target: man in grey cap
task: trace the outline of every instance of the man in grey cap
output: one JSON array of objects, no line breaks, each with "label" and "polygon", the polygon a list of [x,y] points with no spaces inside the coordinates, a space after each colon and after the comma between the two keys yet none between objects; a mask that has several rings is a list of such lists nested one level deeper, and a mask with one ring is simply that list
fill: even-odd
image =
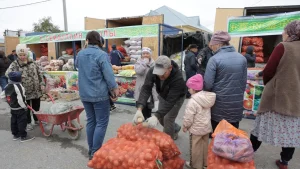
[{"label": "man in grey cap", "polygon": [[147,125],[152,128],[158,125],[158,121],[164,128],[164,132],[171,136],[175,141],[181,128],[176,122],[175,124],[175,120],[182,105],[185,99],[186,87],[185,82],[183,78],[179,66],[175,62],[171,60],[166,56],[159,56],[155,62],[155,66],[149,69],[144,84],[140,93],[139,98],[137,102],[137,111],[134,117],[133,121],[136,125],[139,121],[140,122],[145,120],[142,113],[142,110],[150,96],[151,95],[153,86],[155,85],[158,95],[159,102],[158,111],[152,114],[152,117],[146,120]]}]

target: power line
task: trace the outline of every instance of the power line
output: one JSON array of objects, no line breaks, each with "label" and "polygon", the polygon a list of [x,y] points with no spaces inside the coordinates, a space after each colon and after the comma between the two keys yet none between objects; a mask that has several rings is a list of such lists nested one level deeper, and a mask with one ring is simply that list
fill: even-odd
[{"label": "power line", "polygon": [[8,9],[21,7],[33,5],[43,3],[50,1],[52,0],[45,0],[43,1],[42,1],[31,3],[20,5],[6,7],[0,8],[0,10]]},{"label": "power line", "polygon": [[260,0],[258,1],[252,5],[251,6],[257,5],[258,4],[262,2],[263,1],[265,0]]}]

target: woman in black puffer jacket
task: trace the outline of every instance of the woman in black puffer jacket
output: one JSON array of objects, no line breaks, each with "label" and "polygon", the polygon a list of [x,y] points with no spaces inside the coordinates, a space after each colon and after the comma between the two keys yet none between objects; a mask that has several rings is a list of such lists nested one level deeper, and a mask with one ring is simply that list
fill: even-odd
[{"label": "woman in black puffer jacket", "polygon": [[246,52],[245,56],[247,60],[247,67],[250,68],[256,67],[255,66],[256,56],[254,52],[254,47],[252,46],[248,46],[246,50]]}]

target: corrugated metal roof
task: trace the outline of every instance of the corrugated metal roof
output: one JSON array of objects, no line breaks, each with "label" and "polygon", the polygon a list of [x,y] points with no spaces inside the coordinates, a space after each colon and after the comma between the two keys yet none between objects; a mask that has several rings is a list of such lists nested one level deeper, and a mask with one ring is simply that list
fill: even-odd
[{"label": "corrugated metal roof", "polygon": [[188,17],[188,19],[192,21],[194,25],[200,26],[200,20],[199,16],[191,16],[193,17]]},{"label": "corrugated metal roof", "polygon": [[177,11],[167,6],[163,6],[153,11],[151,11],[145,16],[152,16],[164,14],[164,23],[168,25],[175,26],[185,25],[189,25],[197,28],[211,33],[212,31],[205,27],[200,24],[200,20],[199,17],[194,17],[196,16],[190,17],[188,17]]}]

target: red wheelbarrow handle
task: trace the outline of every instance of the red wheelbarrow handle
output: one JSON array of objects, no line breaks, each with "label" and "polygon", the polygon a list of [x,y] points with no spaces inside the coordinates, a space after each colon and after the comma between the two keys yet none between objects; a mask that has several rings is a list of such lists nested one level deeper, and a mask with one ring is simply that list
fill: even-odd
[{"label": "red wheelbarrow handle", "polygon": [[27,105],[27,108],[33,112],[33,113],[37,113],[36,112],[31,106]]}]

